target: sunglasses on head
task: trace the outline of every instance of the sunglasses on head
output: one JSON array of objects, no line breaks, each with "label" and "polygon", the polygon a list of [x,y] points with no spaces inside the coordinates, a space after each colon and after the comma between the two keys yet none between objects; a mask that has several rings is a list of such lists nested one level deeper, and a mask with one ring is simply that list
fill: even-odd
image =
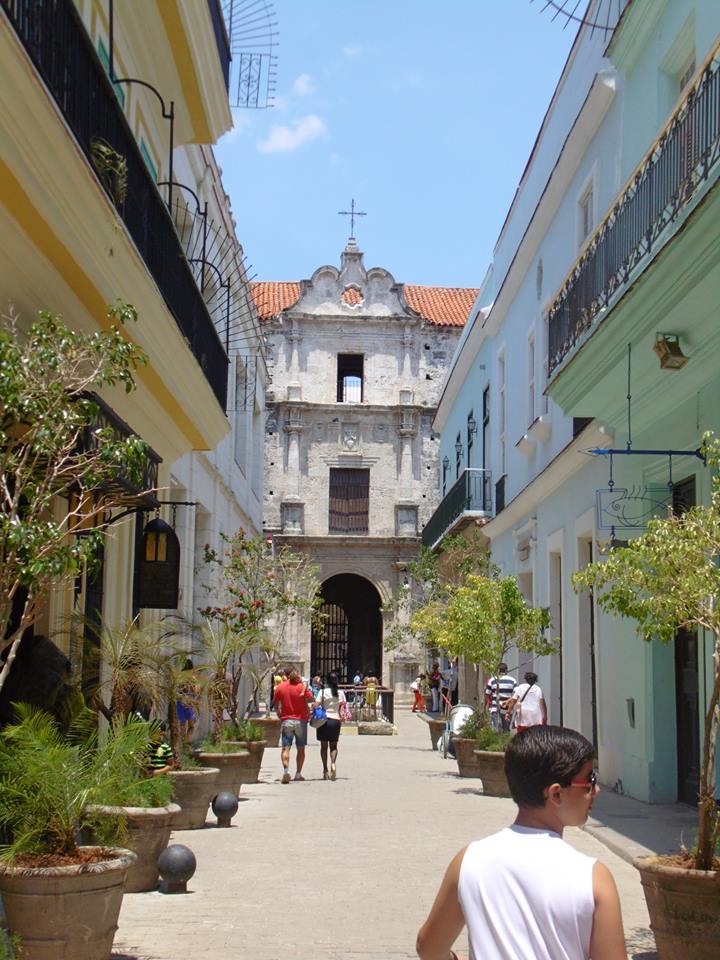
[{"label": "sunglasses on head", "polygon": [[586,790],[595,789],[598,782],[598,775],[597,770],[593,769],[590,774],[587,781],[582,781],[574,780],[570,782],[570,786],[585,788]]}]

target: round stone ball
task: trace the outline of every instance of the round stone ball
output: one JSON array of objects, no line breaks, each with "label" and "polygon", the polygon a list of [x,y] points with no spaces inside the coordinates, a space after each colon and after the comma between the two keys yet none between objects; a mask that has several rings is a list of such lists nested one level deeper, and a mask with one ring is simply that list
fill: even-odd
[{"label": "round stone ball", "polygon": [[158,869],[164,880],[170,884],[185,883],[194,875],[197,866],[195,854],[187,846],[180,844],[171,844],[160,855],[158,859]]},{"label": "round stone ball", "polygon": [[229,791],[222,791],[216,795],[212,802],[212,808],[213,812],[218,819],[229,821],[237,812],[239,804],[237,796]]}]

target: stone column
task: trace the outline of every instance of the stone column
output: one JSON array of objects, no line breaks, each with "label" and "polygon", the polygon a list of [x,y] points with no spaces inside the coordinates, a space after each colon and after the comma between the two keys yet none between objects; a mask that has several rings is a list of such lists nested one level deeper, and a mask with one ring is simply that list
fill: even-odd
[{"label": "stone column", "polygon": [[287,418],[284,425],[284,430],[288,439],[287,472],[286,500],[300,500],[300,438],[303,428],[300,411],[289,406]]},{"label": "stone column", "polygon": [[410,324],[405,323],[403,334],[403,357],[401,377],[401,382],[410,384],[412,381],[411,354],[413,342],[413,333]]},{"label": "stone column", "polygon": [[399,487],[401,500],[412,500],[413,488],[413,462],[412,451],[413,441],[417,433],[412,411],[403,411],[401,417],[401,424],[398,432],[400,437],[401,447]]}]

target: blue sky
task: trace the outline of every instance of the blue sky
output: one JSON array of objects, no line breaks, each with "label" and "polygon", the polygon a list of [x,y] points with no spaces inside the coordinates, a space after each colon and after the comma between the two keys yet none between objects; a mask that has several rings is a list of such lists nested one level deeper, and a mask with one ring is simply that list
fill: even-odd
[{"label": "blue sky", "polygon": [[237,222],[238,236],[259,280],[295,280],[309,277],[318,266],[337,262],[349,232],[349,219],[336,215],[354,199],[367,216],[358,220],[355,232],[367,266],[383,266],[402,282],[450,286],[479,286],[506,213],[573,40],[574,31],[542,10],[542,0],[353,0],[274,0],[280,35],[276,107],[268,110],[234,110],[235,128],[218,144],[217,154]]}]

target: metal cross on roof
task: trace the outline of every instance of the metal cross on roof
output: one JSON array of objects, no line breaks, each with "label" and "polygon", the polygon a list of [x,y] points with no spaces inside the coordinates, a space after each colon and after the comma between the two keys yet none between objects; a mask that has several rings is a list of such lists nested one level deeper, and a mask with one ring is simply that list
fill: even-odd
[{"label": "metal cross on roof", "polygon": [[356,217],[368,215],[366,213],[355,209],[355,202],[354,197],[351,202],[351,211],[339,211],[338,215],[351,216],[351,230],[350,237],[354,239],[354,222]]}]

